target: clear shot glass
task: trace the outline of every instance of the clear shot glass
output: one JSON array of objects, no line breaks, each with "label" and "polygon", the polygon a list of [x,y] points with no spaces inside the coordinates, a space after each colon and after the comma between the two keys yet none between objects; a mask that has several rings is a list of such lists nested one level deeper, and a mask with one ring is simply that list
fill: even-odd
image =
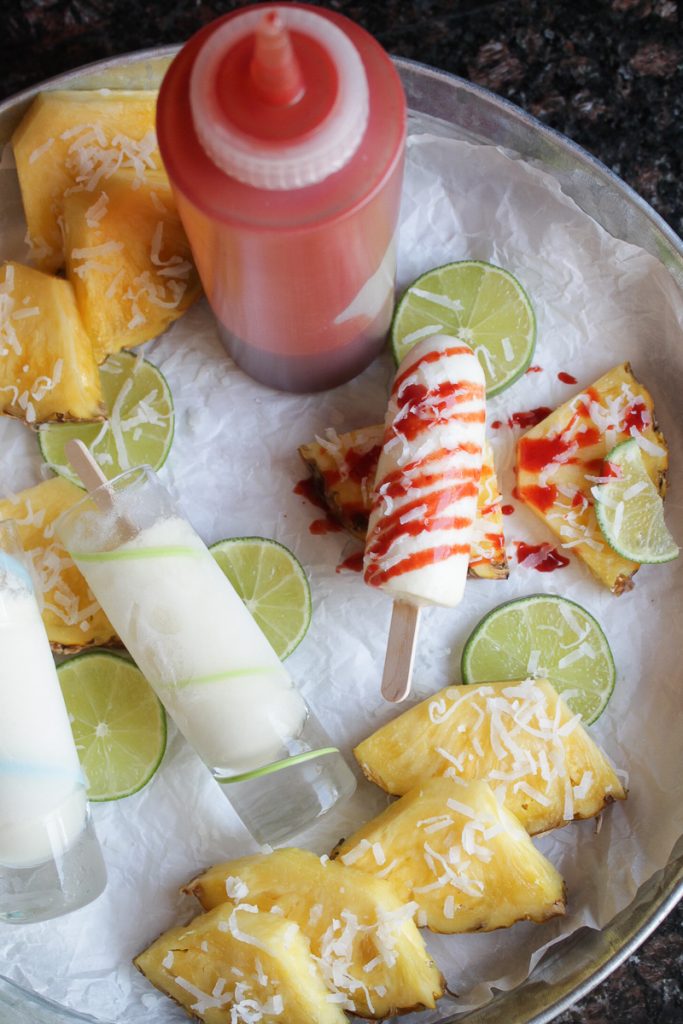
[{"label": "clear shot glass", "polygon": [[55,529],[128,650],[180,730],[210,770],[249,831],[258,842],[276,845],[295,835],[353,791],[356,781],[345,761],[311,713],[284,666],[196,532],[178,510],[151,468],[138,466],[92,492],[60,517]]},{"label": "clear shot glass", "polygon": [[15,524],[10,521],[0,521],[0,922],[24,924],[59,916],[84,906],[100,895],[106,885],[106,874],[101,852],[91,823],[84,782],[69,721],[34,588],[30,562],[21,547]]}]

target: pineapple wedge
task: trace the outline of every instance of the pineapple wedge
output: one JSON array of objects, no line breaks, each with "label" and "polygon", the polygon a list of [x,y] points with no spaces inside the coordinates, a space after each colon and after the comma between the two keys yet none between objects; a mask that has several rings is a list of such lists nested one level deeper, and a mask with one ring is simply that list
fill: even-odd
[{"label": "pineapple wedge", "polygon": [[[339,435],[332,433],[330,440],[318,440],[298,447],[299,454],[310,470],[319,492],[330,512],[348,531],[361,540],[365,539],[372,499],[372,492],[384,429],[382,423]],[[485,579],[506,579],[509,573],[506,555],[501,502],[491,448],[485,442],[477,508],[469,566],[469,575]]]},{"label": "pineapple wedge", "polygon": [[311,852],[297,849],[281,849],[266,855],[260,854],[217,865],[190,882],[183,891],[193,893],[207,910],[227,901],[245,900],[262,911],[275,911],[297,924],[310,941],[312,951],[330,991],[345,995],[344,1008],[363,1017],[381,1018],[410,1010],[433,1008],[443,989],[440,973],[430,958],[412,917],[412,907],[406,910],[388,882],[328,860],[324,862]]},{"label": "pineapple wedge", "polygon": [[54,522],[61,513],[83,498],[85,492],[61,477],[55,477],[0,502],[0,519],[13,519],[17,526],[22,545],[31,559],[42,594],[42,617],[52,649],[59,653],[72,653],[86,646],[103,646],[118,642],[115,631],[89,589],[85,580],[65,550],[54,537]]},{"label": "pineapple wedge", "polygon": [[556,534],[565,548],[571,548],[585,563],[598,580],[617,595],[633,588],[632,577],[640,566],[619,556],[602,536],[595,514],[592,487],[600,480],[605,457],[617,443],[634,435],[639,443],[649,475],[663,497],[665,492],[668,458],[666,442],[656,426],[653,401],[649,393],[634,377],[629,364],[625,363],[612,369],[594,384],[564,404],[519,439],[517,451],[517,487],[519,496]]},{"label": "pineapple wedge", "polygon": [[56,91],[38,94],[11,138],[34,262],[42,270],[54,272],[63,266],[63,242],[60,227],[65,192],[84,189],[95,201],[98,188],[115,172],[130,167],[137,183],[143,182],[148,171],[163,172],[155,135],[156,91]]},{"label": "pineapple wedge", "polygon": [[341,1008],[329,999],[329,994],[311,956],[308,942],[295,924],[273,914],[261,913],[251,906],[236,908],[229,903],[196,918],[188,926],[174,928],[165,933],[135,959],[134,964],[154,986],[170,996],[190,1014],[209,1024],[233,1024],[240,1021],[257,1021],[261,1024],[343,1024],[347,1019]]},{"label": "pineapple wedge", "polygon": [[487,931],[509,926],[522,919],[541,922],[565,912],[564,881],[549,861],[538,852],[520,822],[500,804],[487,782],[460,783],[448,778],[433,778],[416,786],[342,844],[336,852],[344,864],[388,879],[401,899],[417,903],[417,923],[440,933]]},{"label": "pineapple wedge", "polygon": [[565,825],[570,820],[594,817],[610,803],[627,795],[610,763],[547,680],[528,680],[518,683],[505,682],[448,687],[396,717],[357,746],[353,752],[366,777],[391,794],[401,795],[432,776],[448,775],[463,780],[479,779],[488,781],[502,801],[532,835]]},{"label": "pineapple wedge", "polygon": [[139,345],[159,335],[197,299],[200,289],[188,242],[176,210],[169,184],[164,176],[150,174],[136,188],[133,171],[118,171],[98,186],[97,192],[77,191],[64,198],[64,226],[66,273],[73,286],[84,325],[92,341],[96,360],[100,364],[109,354]]},{"label": "pineapple wedge", "polygon": [[67,281],[47,275],[27,266],[10,261],[0,266],[0,412],[25,420],[29,424],[58,420],[96,420],[104,418],[105,409],[99,375],[90,340],[81,323],[72,287]]}]

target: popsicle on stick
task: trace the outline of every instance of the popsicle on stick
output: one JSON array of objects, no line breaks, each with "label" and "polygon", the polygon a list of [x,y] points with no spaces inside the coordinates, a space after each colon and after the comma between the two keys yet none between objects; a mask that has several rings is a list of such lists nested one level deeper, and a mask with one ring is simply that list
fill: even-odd
[{"label": "popsicle on stick", "polygon": [[401,701],[408,695],[420,609],[424,605],[456,606],[463,598],[481,469],[485,424],[485,379],[478,359],[466,344],[450,336],[437,333],[415,344],[401,363],[393,384],[386,415],[382,452],[379,459],[364,557],[364,582],[384,590],[395,600],[381,692],[388,701]]}]

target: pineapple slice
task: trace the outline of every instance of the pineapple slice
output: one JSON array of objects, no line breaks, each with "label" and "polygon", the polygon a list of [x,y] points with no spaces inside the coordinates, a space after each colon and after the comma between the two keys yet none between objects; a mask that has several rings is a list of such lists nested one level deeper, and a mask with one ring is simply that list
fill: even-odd
[{"label": "pineapple slice", "polygon": [[65,192],[73,190],[86,190],[95,200],[99,186],[120,168],[131,168],[137,183],[142,182],[149,170],[163,173],[155,135],[156,91],[57,91],[38,94],[11,138],[28,228],[33,260],[41,270],[56,271],[63,266],[63,245],[60,223]]},{"label": "pineapple slice", "polygon": [[197,299],[200,289],[188,242],[178,216],[168,182],[163,176],[150,174],[136,188],[133,172],[118,171],[99,185],[96,193],[80,191],[67,195],[64,200],[64,228],[67,277],[72,283],[83,322],[92,341],[96,360],[100,364],[109,354],[144,343],[162,332]]},{"label": "pineapple slice", "polygon": [[281,849],[267,855],[260,854],[217,865],[190,882],[184,891],[193,893],[207,910],[228,900],[244,899],[262,911],[280,912],[286,920],[295,921],[310,941],[312,951],[330,991],[345,995],[345,1008],[364,1017],[381,1018],[400,1012],[435,1007],[435,1001],[443,992],[441,975],[430,958],[412,918],[412,909],[404,907],[389,883],[331,861],[323,861],[311,852],[295,849]]},{"label": "pineapple slice", "polygon": [[629,364],[625,363],[612,369],[593,385],[564,404],[519,439],[517,451],[517,486],[519,497],[556,533],[564,547],[573,549],[597,578],[616,595],[633,588],[632,577],[640,566],[619,556],[602,536],[595,514],[592,487],[601,479],[604,458],[616,444],[632,436],[638,440],[649,475],[663,497],[665,492],[668,460],[666,443],[655,422],[653,401],[649,393],[634,377]]},{"label": "pineapple slice", "polygon": [[[365,539],[372,499],[372,492],[378,459],[381,449],[384,428],[382,423],[340,435],[332,434],[333,440],[316,441],[298,447],[299,454],[310,470],[317,487],[330,512],[348,531],[361,540]],[[490,446],[485,442],[475,524],[469,566],[469,575],[485,579],[505,579],[508,575],[500,495]]]},{"label": "pineapple slice", "polygon": [[462,780],[480,779],[488,781],[502,801],[532,835],[565,825],[570,820],[594,817],[610,803],[627,795],[609,762],[547,680],[528,680],[520,683],[505,682],[448,687],[396,717],[357,746],[353,752],[366,777],[391,794],[402,795],[421,782],[433,776],[449,775]]},{"label": "pineapple slice", "polygon": [[387,878],[401,899],[417,903],[417,923],[441,933],[486,931],[509,926],[521,919],[540,923],[565,912],[564,882],[558,872],[536,848],[517,818],[499,804],[488,783],[477,781],[460,783],[448,778],[432,778],[412,789],[342,844],[336,853],[346,865]]},{"label": "pineapple slice", "polygon": [[60,653],[71,653],[86,646],[102,646],[118,642],[115,632],[87,585],[85,580],[65,550],[54,537],[54,522],[60,514],[83,498],[85,492],[61,477],[55,477],[0,502],[0,519],[13,519],[17,526],[22,545],[31,559],[43,598],[42,616],[49,640],[54,650]]},{"label": "pineapple slice", "polygon": [[254,907],[225,904],[196,918],[189,925],[170,929],[134,959],[134,964],[154,986],[170,996],[190,1014],[209,1024],[234,1024],[239,1021],[257,1021],[261,1024],[342,1024],[348,1020],[341,1009],[330,997],[310,952],[309,944],[296,924],[272,914],[258,912]]},{"label": "pineapple slice", "polygon": [[23,419],[30,424],[58,420],[96,420],[104,418],[105,411],[100,379],[90,340],[81,323],[72,286],[67,282],[14,262],[8,262],[0,267],[0,413]]}]

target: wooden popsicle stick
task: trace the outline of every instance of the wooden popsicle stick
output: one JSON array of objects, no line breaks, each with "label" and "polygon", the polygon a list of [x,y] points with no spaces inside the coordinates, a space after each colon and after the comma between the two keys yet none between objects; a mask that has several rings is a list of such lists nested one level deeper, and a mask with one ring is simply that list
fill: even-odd
[{"label": "wooden popsicle stick", "polygon": [[381,687],[382,696],[389,702],[399,702],[405,700],[410,691],[417,635],[419,626],[420,608],[403,601],[394,601]]},{"label": "wooden popsicle stick", "polygon": [[84,443],[76,438],[66,442],[65,451],[69,462],[89,494],[95,492],[94,497],[95,502],[101,511],[110,511],[114,505],[114,499],[110,488],[102,485],[108,485],[108,480]]}]

